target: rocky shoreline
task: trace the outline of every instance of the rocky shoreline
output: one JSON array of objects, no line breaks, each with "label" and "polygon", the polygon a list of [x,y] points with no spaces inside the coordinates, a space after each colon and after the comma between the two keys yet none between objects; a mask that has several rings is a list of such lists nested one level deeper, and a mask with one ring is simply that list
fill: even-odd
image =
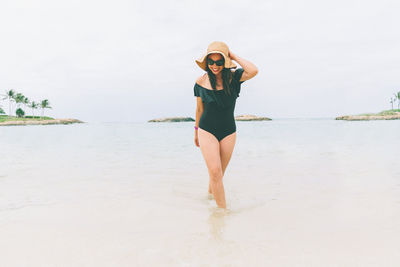
[{"label": "rocky shoreline", "polygon": [[272,120],[272,119],[265,117],[260,117],[253,115],[239,115],[235,117],[235,120],[238,121],[268,121]]},{"label": "rocky shoreline", "polygon": [[340,116],[335,118],[335,120],[339,120],[356,121],[376,120],[399,120],[400,118],[400,112],[393,112],[393,114],[388,114],[382,115],[378,114],[358,115],[354,115]]},{"label": "rocky shoreline", "polygon": [[[160,118],[148,120],[148,122],[180,122],[191,121],[195,121],[193,118],[189,117],[169,117],[167,118]],[[240,115],[235,117],[235,120],[240,121],[261,121],[272,120],[272,119],[265,117],[260,117],[253,115]]]},{"label": "rocky shoreline", "polygon": [[167,118],[161,118],[149,120],[148,122],[177,122],[192,121],[196,121],[193,118],[189,117],[169,117]]},{"label": "rocky shoreline", "polygon": [[76,119],[64,118],[66,119],[62,119],[42,120],[22,120],[10,121],[0,122],[0,126],[8,126],[27,125],[43,125],[62,124],[82,123],[84,123],[85,122]]}]

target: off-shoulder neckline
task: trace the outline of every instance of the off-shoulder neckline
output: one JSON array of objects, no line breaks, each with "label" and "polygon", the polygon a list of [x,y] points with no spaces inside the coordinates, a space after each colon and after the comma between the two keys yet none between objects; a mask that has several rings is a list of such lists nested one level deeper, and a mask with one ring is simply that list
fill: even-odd
[{"label": "off-shoulder neckline", "polygon": [[[206,90],[211,91],[224,91],[225,89],[226,88],[215,90],[206,88],[200,85],[196,82],[195,84],[200,87]],[[235,75],[236,71],[240,70],[239,69],[240,68],[236,69],[233,73],[232,71],[232,74]],[[240,81],[238,82],[244,82],[242,81],[238,80]]]},{"label": "off-shoulder neckline", "polygon": [[211,91],[223,91],[224,89],[213,90],[211,89],[206,88],[200,85],[196,82],[195,84],[200,87],[206,90]]}]

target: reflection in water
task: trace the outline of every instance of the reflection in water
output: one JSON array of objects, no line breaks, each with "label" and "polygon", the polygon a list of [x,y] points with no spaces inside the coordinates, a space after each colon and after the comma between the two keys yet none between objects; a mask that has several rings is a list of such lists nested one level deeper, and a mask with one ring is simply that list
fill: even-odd
[{"label": "reflection in water", "polygon": [[208,221],[210,225],[210,235],[213,240],[222,241],[223,241],[223,234],[225,225],[225,221],[226,217],[232,212],[228,209],[221,208],[215,207],[213,207],[209,209],[210,211],[210,215]]}]

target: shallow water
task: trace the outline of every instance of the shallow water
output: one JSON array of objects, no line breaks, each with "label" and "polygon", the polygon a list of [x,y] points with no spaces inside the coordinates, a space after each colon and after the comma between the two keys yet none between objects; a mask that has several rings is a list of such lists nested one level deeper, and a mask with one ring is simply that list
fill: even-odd
[{"label": "shallow water", "polygon": [[208,199],[208,173],[199,149],[193,144],[193,123],[93,123],[64,125],[0,127],[0,240],[1,262],[8,266],[399,266],[400,209],[400,170],[398,163],[400,156],[400,121],[378,121],[350,122],[327,119],[282,119],[263,122],[237,122],[237,141],[233,155],[224,177],[224,182],[228,211],[216,208],[215,201]]}]

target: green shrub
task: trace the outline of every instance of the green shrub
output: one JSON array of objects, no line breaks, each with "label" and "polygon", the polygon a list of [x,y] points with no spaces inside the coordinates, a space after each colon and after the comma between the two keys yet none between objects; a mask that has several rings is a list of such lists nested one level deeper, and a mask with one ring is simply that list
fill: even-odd
[{"label": "green shrub", "polygon": [[32,116],[29,115],[25,116],[25,118],[40,118],[40,116]]},{"label": "green shrub", "polygon": [[16,115],[19,117],[23,117],[25,114],[25,112],[20,108],[19,107],[16,111]]}]

